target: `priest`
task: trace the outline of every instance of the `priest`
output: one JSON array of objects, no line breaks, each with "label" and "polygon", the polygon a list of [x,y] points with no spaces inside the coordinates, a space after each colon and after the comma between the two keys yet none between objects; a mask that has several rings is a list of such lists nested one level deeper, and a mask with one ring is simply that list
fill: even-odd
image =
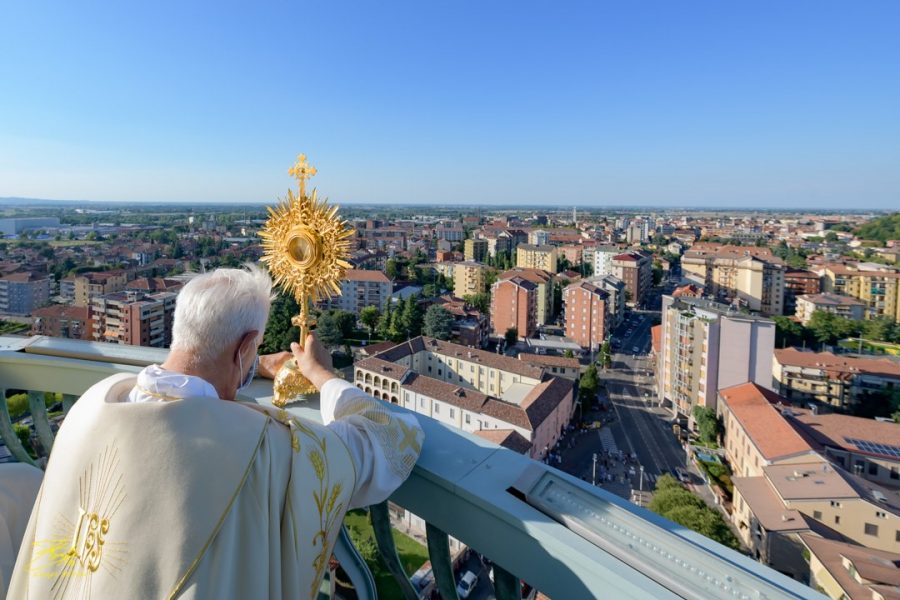
[{"label": "priest", "polygon": [[8,598],[316,598],[346,510],[383,501],[405,480],[418,458],[424,436],[414,416],[394,409],[335,376],[329,354],[313,335],[291,350],[301,371],[321,391],[321,424],[290,416],[282,410],[234,401],[239,389],[252,379],[271,301],[271,278],[257,267],[222,269],[193,278],[179,294],[175,312],[171,350],[164,364],[149,366],[138,374],[115,374],[91,387],[70,410],[57,436],[16,563]]}]

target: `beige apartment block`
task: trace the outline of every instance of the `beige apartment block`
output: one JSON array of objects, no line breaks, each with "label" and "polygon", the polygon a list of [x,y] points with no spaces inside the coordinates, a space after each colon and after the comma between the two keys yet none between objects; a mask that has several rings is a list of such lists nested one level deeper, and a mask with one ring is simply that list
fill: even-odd
[{"label": "beige apartment block", "polygon": [[652,284],[652,259],[650,255],[639,251],[616,254],[611,261],[612,274],[624,282],[626,295],[626,304],[633,306],[640,306]]},{"label": "beige apartment block", "polygon": [[864,318],[866,306],[864,302],[851,297],[830,293],[817,294],[797,296],[795,300],[796,306],[795,315],[804,326],[808,324],[814,312],[819,311],[828,312],[848,319],[859,320]]},{"label": "beige apartment block", "polygon": [[888,317],[900,323],[900,273],[897,269],[876,263],[860,263],[854,266],[846,265],[826,265],[817,271],[822,277],[823,291],[857,298],[866,304],[865,318],[869,318]]},{"label": "beige apartment block", "polygon": [[736,246],[722,246],[715,244],[697,244],[682,256],[683,275],[697,285],[702,285],[706,291],[718,300],[727,303],[736,302],[739,306],[770,316],[783,314],[785,273],[783,261],[772,254],[768,248]]},{"label": "beige apartment block", "polygon": [[900,544],[893,552],[881,551],[850,543],[824,538],[811,534],[801,534],[800,539],[806,547],[809,555],[809,586],[834,600],[889,600],[900,596],[900,554]]},{"label": "beige apartment block", "polygon": [[128,273],[122,270],[114,271],[96,272],[86,273],[75,277],[74,289],[75,293],[75,306],[89,307],[92,297],[122,291],[128,282]]},{"label": "beige apartment block", "polygon": [[464,257],[466,261],[484,262],[488,255],[488,241],[484,239],[474,239],[470,238],[465,240],[464,245]]},{"label": "beige apartment block", "polygon": [[890,394],[900,386],[900,364],[885,358],[869,358],[838,355],[828,352],[806,352],[792,347],[774,351],[772,375],[780,393],[792,403],[822,402],[845,410],[867,400],[867,396],[878,394]]},{"label": "beige apartment block", "polygon": [[556,273],[558,257],[556,247],[547,245],[520,244],[516,250],[516,266],[521,268],[540,269],[552,273]]},{"label": "beige apartment block", "polygon": [[453,264],[454,295],[459,298],[480,293],[486,290],[485,280],[486,266],[482,264],[471,261],[466,261]]}]

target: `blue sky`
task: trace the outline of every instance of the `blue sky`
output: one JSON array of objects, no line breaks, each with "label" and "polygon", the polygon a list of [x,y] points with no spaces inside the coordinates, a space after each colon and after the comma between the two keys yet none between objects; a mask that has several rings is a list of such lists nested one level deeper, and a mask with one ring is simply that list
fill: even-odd
[{"label": "blue sky", "polygon": [[312,182],[335,202],[415,202],[448,204],[679,205],[733,207],[900,208],[900,1],[811,1],[469,2],[35,2],[0,2],[0,196],[103,200],[274,201],[291,185],[287,170],[298,152],[306,152],[321,173]]}]

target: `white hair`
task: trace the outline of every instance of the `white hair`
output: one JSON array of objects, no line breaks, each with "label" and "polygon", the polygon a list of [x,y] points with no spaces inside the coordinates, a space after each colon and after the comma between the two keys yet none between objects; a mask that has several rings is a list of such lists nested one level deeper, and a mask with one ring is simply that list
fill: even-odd
[{"label": "white hair", "polygon": [[205,362],[215,357],[225,348],[235,343],[249,331],[259,331],[260,340],[265,329],[272,299],[272,281],[267,272],[255,265],[248,263],[241,269],[220,269],[200,275],[190,280],[178,294],[174,316],[171,349],[193,354],[195,362]]}]

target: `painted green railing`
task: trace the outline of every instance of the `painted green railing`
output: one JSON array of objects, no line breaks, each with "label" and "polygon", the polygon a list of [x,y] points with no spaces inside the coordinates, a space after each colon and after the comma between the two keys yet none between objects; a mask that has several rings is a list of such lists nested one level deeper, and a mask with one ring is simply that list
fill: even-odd
[{"label": "painted green railing", "polygon": [[[820,597],[816,592],[756,562],[577,479],[481,439],[418,416],[427,436],[423,453],[411,477],[389,500],[426,521],[426,539],[437,590],[444,599],[457,599],[449,542],[449,535],[491,560],[494,565],[495,595],[501,600],[520,599],[520,579],[556,600],[591,598],[732,598],[744,600]],[[52,434],[43,400],[43,392],[62,392],[64,412],[93,383],[116,372],[136,372],[144,365],[163,361],[166,352],[160,350],[39,337],[26,338],[0,337],[0,389],[27,390],[36,435],[44,448],[52,448]],[[399,584],[404,597],[410,600],[420,597],[401,565],[393,543],[387,502],[370,508],[369,515],[382,559]],[[361,598],[376,598],[374,580],[344,531],[334,552]],[[0,404],[0,434],[12,453],[22,461],[32,462],[15,436],[5,402]],[[271,402],[271,382],[257,379],[248,389],[248,399],[262,404]],[[290,408],[292,413],[319,420],[317,404],[313,401]]]}]

